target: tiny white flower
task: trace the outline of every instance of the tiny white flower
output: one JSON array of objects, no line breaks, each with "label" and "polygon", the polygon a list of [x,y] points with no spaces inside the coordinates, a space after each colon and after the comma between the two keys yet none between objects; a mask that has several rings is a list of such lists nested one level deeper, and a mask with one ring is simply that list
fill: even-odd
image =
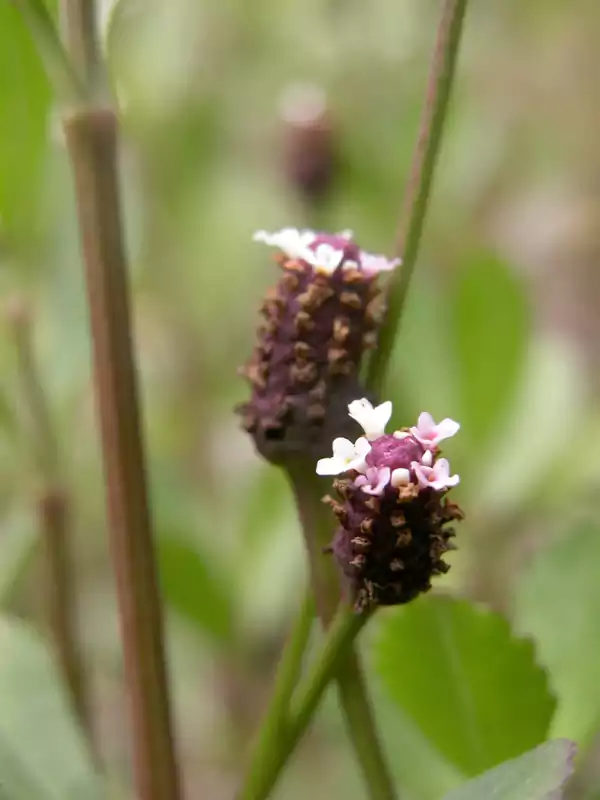
[{"label": "tiny white flower", "polygon": [[424,488],[432,488],[435,490],[440,491],[458,484],[460,480],[458,475],[450,476],[450,466],[447,459],[441,458],[435,463],[433,467],[427,467],[415,461],[411,465],[417,477],[420,486]]},{"label": "tiny white flower", "polygon": [[329,458],[320,459],[317,464],[316,471],[318,475],[336,475],[349,470],[355,470],[361,472],[366,471],[366,464],[365,459],[371,448],[369,442],[363,437],[358,438],[354,444],[349,440],[342,437],[339,437],[333,440],[333,457]]},{"label": "tiny white flower", "polygon": [[421,462],[424,466],[431,467],[433,462],[433,455],[431,451],[427,450],[423,455],[421,461]]},{"label": "tiny white flower", "polygon": [[419,415],[417,426],[411,427],[411,434],[426,447],[436,447],[443,440],[454,436],[460,428],[459,423],[447,418],[436,424],[432,416],[428,412],[424,412]]},{"label": "tiny white flower", "polygon": [[366,475],[360,475],[355,480],[355,485],[361,487],[363,491],[368,494],[378,496],[383,494],[385,487],[389,484],[391,472],[389,467],[384,467],[379,469],[373,467],[366,470]]},{"label": "tiny white flower", "polygon": [[391,482],[392,486],[396,488],[402,485],[407,485],[410,481],[410,470],[403,468],[398,468],[393,470],[391,474]]},{"label": "tiny white flower", "polygon": [[343,250],[338,250],[328,243],[323,243],[318,245],[314,251],[310,249],[306,248],[302,254],[302,258],[313,266],[315,270],[323,273],[330,274],[335,271],[342,261],[344,254]]},{"label": "tiny white flower", "polygon": [[310,230],[300,230],[293,228],[285,228],[273,233],[267,232],[263,230],[256,231],[253,236],[253,241],[262,242],[270,246],[276,247],[283,251],[290,258],[304,258],[307,247],[315,240],[316,234]]},{"label": "tiny white flower", "polygon": [[401,263],[401,259],[387,259],[385,256],[377,255],[362,251],[360,256],[361,266],[364,271],[370,273],[378,273],[392,270]]},{"label": "tiny white flower", "polygon": [[362,398],[349,404],[348,408],[350,416],[364,429],[366,437],[370,440],[377,439],[385,433],[385,427],[391,417],[392,411],[392,405],[391,401],[387,401],[374,408],[366,398]]}]

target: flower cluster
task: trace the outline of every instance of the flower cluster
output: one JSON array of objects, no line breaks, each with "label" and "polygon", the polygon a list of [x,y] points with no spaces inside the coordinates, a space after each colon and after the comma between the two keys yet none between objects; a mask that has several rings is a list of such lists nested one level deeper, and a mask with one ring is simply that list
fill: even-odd
[{"label": "flower cluster", "polygon": [[281,251],[277,259],[283,274],[276,287],[269,292],[261,308],[265,321],[259,332],[258,343],[250,362],[241,370],[252,386],[252,399],[239,408],[245,428],[253,437],[259,451],[270,461],[281,464],[288,456],[300,453],[313,457],[329,435],[350,430],[349,426],[340,427],[341,412],[351,398],[362,393],[358,378],[360,362],[365,351],[376,346],[378,325],[382,314],[381,290],[377,285],[377,276],[394,268],[398,262],[363,251],[354,241],[351,231],[331,234],[287,228],[275,233],[257,232],[253,238]]},{"label": "flower cluster", "polygon": [[460,508],[446,499],[447,490],[459,483],[459,475],[451,475],[449,461],[440,456],[439,444],[459,431],[459,424],[448,418],[436,424],[430,414],[424,412],[419,417],[417,425],[386,434],[385,428],[392,414],[392,405],[389,401],[374,408],[367,399],[352,401],[348,406],[349,416],[361,425],[365,434],[354,442],[344,438],[336,438],[333,443],[333,457],[318,460],[316,472],[320,475],[345,475],[334,483],[342,502],[326,497],[341,524],[330,548],[344,573],[350,580],[357,610],[380,604],[386,605],[404,603],[430,588],[431,576],[448,571],[449,566],[441,559],[443,554],[454,547],[448,540],[455,534],[445,523],[463,518]]}]

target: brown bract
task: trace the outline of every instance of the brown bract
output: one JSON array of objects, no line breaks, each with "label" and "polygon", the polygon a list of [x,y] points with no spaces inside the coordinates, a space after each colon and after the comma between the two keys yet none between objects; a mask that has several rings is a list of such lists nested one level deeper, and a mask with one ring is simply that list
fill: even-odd
[{"label": "brown bract", "polygon": [[347,417],[347,404],[366,393],[359,383],[358,373],[363,353],[376,345],[377,302],[380,291],[376,285],[376,278],[357,269],[338,269],[329,274],[316,271],[306,262],[280,257],[279,261],[283,274],[277,285],[267,293],[260,310],[265,320],[259,331],[258,342],[250,361],[240,370],[252,386],[252,397],[236,410],[242,415],[244,428],[251,434],[260,453],[271,462],[282,464],[290,457],[305,455],[316,458],[335,436],[358,436],[356,424]]},{"label": "brown bract", "polygon": [[380,497],[369,495],[354,485],[353,480],[336,480],[334,486],[342,502],[327,497],[323,500],[330,504],[340,523],[330,549],[349,582],[355,607],[359,612],[377,605],[392,605],[405,603],[431,588],[431,577],[448,571],[449,565],[441,558],[446,551],[457,549],[450,540],[455,534],[454,529],[446,526],[450,521],[463,519],[463,515],[458,506],[445,498],[446,493],[429,489],[419,490],[415,484],[409,484],[396,488],[389,485]]}]

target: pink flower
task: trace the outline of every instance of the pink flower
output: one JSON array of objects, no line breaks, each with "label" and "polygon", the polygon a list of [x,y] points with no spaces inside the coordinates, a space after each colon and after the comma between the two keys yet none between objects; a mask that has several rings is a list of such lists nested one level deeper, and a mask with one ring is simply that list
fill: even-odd
[{"label": "pink flower", "polygon": [[390,481],[391,472],[389,467],[378,469],[373,467],[366,470],[366,475],[359,475],[355,481],[355,485],[361,487],[363,492],[372,495],[381,495]]},{"label": "pink flower", "polygon": [[429,467],[414,461],[411,465],[422,488],[431,488],[437,491],[441,491],[447,488],[457,485],[460,480],[458,475],[450,476],[450,466],[447,459],[441,458],[435,463],[433,467]]},{"label": "pink flower", "polygon": [[401,259],[388,259],[384,256],[380,255],[376,255],[363,251],[362,250],[360,258],[360,263],[363,270],[368,273],[378,273],[392,270],[401,263]]},{"label": "pink flower", "polygon": [[410,428],[412,435],[426,447],[436,447],[443,440],[454,436],[458,431],[460,427],[459,423],[447,418],[436,424],[432,416],[428,412],[424,412],[419,415],[417,426]]}]

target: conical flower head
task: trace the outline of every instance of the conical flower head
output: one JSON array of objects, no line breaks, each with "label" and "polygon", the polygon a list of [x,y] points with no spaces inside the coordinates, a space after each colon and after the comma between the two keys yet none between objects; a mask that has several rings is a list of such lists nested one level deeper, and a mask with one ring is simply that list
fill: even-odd
[{"label": "conical flower head", "polygon": [[340,523],[330,550],[349,581],[356,608],[360,610],[376,605],[404,604],[431,587],[431,577],[449,570],[442,554],[454,548],[450,540],[455,533],[447,524],[464,516],[457,505],[448,501],[446,495],[459,481],[458,475],[451,475],[449,462],[440,456],[438,442],[456,432],[460,426],[447,419],[437,427],[428,414],[427,422],[439,432],[428,430],[428,436],[417,437],[418,427],[385,434],[380,423],[391,416],[391,403],[374,408],[364,399],[349,404],[350,415],[356,418],[360,413],[366,436],[352,443],[337,439],[336,446],[338,453],[344,453],[344,459],[321,459],[316,466],[318,474],[337,474],[343,476],[333,483],[340,501],[327,497]]},{"label": "conical flower head", "polygon": [[259,450],[268,460],[279,463],[300,453],[312,457],[321,450],[323,441],[353,429],[350,419],[340,427],[341,411],[359,390],[358,372],[364,352],[375,345],[382,308],[377,278],[381,272],[393,269],[397,262],[364,252],[354,241],[349,230],[339,234],[318,233],[287,228],[275,233],[257,232],[254,238],[280,250],[279,261],[283,274],[276,286],[268,293],[261,310],[266,321],[259,331],[258,344],[250,361],[242,371],[252,385],[251,400],[239,408],[246,429],[251,433]]}]

